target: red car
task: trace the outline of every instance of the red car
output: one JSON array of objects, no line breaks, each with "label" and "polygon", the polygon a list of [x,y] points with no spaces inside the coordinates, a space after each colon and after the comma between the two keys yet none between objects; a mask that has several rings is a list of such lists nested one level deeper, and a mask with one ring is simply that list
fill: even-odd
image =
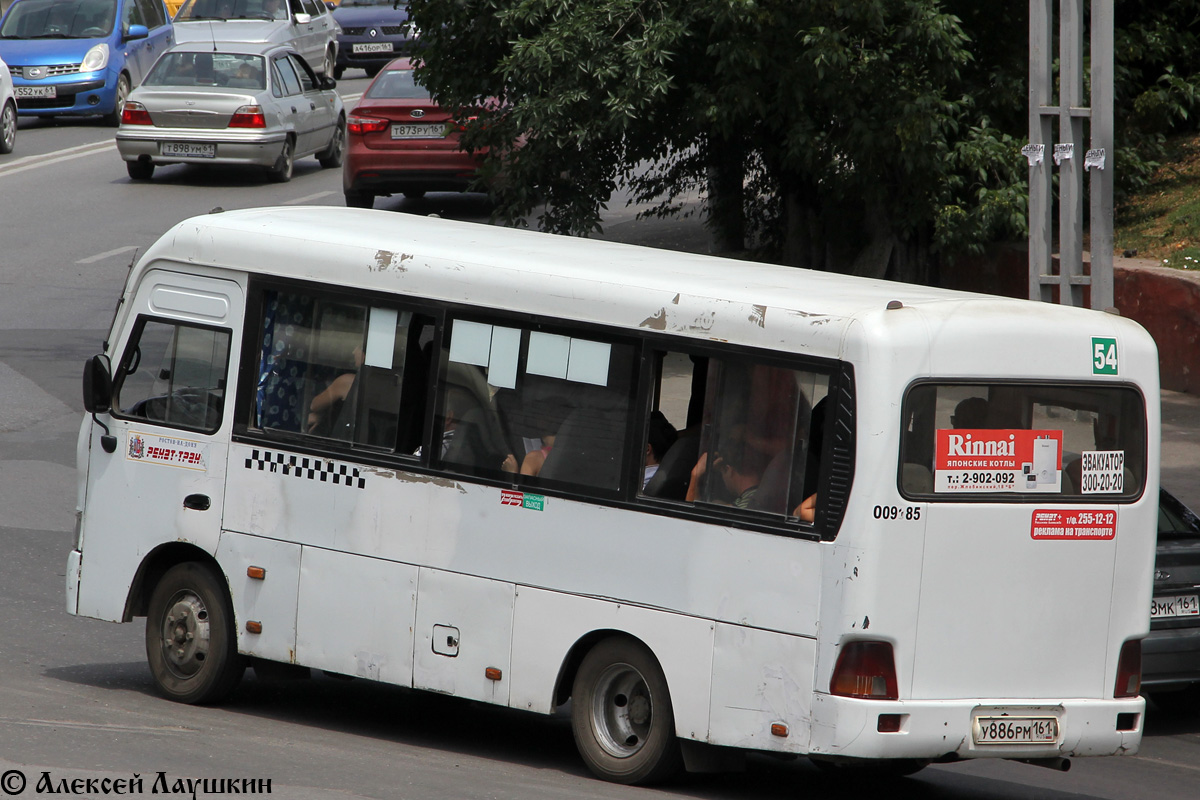
[{"label": "red car", "polygon": [[459,135],[449,114],[432,101],[427,90],[416,84],[409,58],[397,58],[389,63],[374,79],[347,120],[348,145],[343,167],[343,184],[346,206],[371,208],[376,196],[402,193],[409,198],[419,198],[429,191],[464,191],[475,178],[482,157],[459,149]]}]

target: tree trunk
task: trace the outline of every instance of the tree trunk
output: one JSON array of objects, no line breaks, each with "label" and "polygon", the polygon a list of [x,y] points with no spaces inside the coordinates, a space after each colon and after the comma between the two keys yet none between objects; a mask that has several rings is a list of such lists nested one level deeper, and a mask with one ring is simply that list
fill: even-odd
[{"label": "tree trunk", "polygon": [[712,248],[714,253],[736,253],[745,250],[744,178],[745,174],[745,156],[743,144],[740,140],[726,140],[710,137],[708,141],[708,165],[707,172],[708,194],[708,215],[707,222],[712,238]]}]

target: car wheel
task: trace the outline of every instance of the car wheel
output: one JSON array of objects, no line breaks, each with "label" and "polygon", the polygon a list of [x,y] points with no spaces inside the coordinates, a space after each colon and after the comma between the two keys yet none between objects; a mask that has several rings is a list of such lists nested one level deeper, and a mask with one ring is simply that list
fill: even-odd
[{"label": "car wheel", "polygon": [[155,586],[149,601],[146,625],[146,652],[153,677],[159,689],[167,698],[189,704],[218,702],[228,696],[244,674],[245,659],[238,653],[231,604],[226,587],[208,567],[196,562],[186,562],[170,568]]},{"label": "car wheel", "polygon": [[577,748],[589,768],[600,778],[624,784],[640,784],[668,778],[682,766],[681,750],[675,735],[675,721],[665,676],[653,654],[642,643],[619,635],[601,641],[584,657],[573,683],[571,722]]},{"label": "car wheel", "polygon": [[155,169],[154,163],[148,160],[125,161],[129,177],[134,180],[150,180]]},{"label": "car wheel", "polygon": [[329,76],[334,76],[336,59],[334,52],[332,48],[327,48],[323,63],[323,74]]},{"label": "car wheel", "polygon": [[344,191],[345,203],[347,207],[373,209],[374,195],[366,192],[352,191]]},{"label": "car wheel", "polygon": [[364,68],[366,75],[370,78],[374,78],[381,70],[383,66],[373,65]]},{"label": "car wheel", "polygon": [[294,145],[293,140],[289,137],[285,141],[280,155],[276,161],[275,165],[268,170],[268,176],[272,181],[281,183],[290,181],[293,175],[294,163]]},{"label": "car wheel", "polygon": [[0,154],[7,154],[13,152],[17,133],[17,111],[14,102],[7,102],[0,113]]},{"label": "car wheel", "polygon": [[345,150],[346,136],[346,121],[344,116],[339,116],[333,135],[326,149],[317,154],[318,161],[323,168],[335,168],[341,166]]},{"label": "car wheel", "polygon": [[114,109],[111,113],[104,116],[103,120],[105,124],[114,127],[120,125],[123,110],[126,100],[131,90],[130,81],[127,75],[121,74],[119,77],[116,92],[116,100]]},{"label": "car wheel", "polygon": [[335,66],[333,73],[334,80],[341,80],[344,74],[345,66]]},{"label": "car wheel", "polygon": [[408,199],[420,199],[424,197],[426,193],[424,190],[407,190],[403,192],[404,197]]}]

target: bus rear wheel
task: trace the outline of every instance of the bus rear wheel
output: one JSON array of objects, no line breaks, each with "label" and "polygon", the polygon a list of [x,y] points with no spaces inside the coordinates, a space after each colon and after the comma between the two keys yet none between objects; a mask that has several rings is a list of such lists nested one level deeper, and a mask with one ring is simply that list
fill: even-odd
[{"label": "bus rear wheel", "polygon": [[240,680],[245,668],[245,660],[238,654],[231,605],[225,587],[207,567],[195,562],[184,562],[169,569],[158,582],[150,598],[146,626],[146,651],[152,674],[161,693],[169,699],[190,704],[214,703],[226,698]]},{"label": "bus rear wheel", "polygon": [[665,676],[653,654],[642,644],[626,637],[612,637],[597,644],[585,657],[575,677],[572,694],[572,728],[578,750],[590,769],[601,778],[622,784],[642,784],[664,780],[678,771],[682,764],[680,747],[674,733],[674,715]]}]

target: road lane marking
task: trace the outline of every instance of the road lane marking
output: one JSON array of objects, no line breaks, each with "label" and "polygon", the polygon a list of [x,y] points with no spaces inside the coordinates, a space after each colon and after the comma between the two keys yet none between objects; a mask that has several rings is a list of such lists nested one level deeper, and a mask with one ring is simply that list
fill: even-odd
[{"label": "road lane marking", "polygon": [[90,256],[76,261],[75,264],[90,264],[115,256],[132,251],[136,250],[137,246],[125,246],[119,248]]},{"label": "road lane marking", "polygon": [[0,166],[0,177],[11,175],[37,168],[48,166],[65,161],[108,152],[116,149],[115,141],[107,141],[63,149],[45,154],[25,157]]},{"label": "road lane marking", "polygon": [[356,101],[362,98],[363,93],[359,93],[342,96],[343,104]]},{"label": "road lane marking", "polygon": [[281,205],[297,205],[305,203],[309,201],[319,199],[336,193],[333,191],[325,191],[285,201],[281,202]]},{"label": "road lane marking", "polygon": [[176,734],[189,734],[197,732],[195,728],[191,728],[180,726],[162,726],[128,725],[105,723],[92,723],[83,721],[0,718],[0,721],[10,724],[38,727],[64,728],[125,733]]}]

